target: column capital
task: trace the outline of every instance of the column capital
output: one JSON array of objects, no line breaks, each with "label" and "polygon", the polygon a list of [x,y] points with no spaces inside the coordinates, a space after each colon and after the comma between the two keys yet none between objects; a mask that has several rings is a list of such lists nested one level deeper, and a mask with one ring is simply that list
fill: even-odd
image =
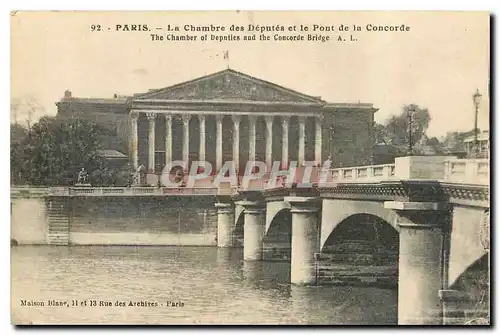
[{"label": "column capital", "polygon": [[251,125],[255,125],[256,124],[257,116],[255,115],[249,115],[247,116],[249,121],[249,122]]},{"label": "column capital", "polygon": [[146,113],[146,114],[148,121],[150,121],[151,122],[156,120],[157,115],[158,114],[153,112],[150,112]]},{"label": "column capital", "polygon": [[265,119],[266,124],[270,124],[272,125],[274,118],[274,116],[272,115],[267,115],[264,117]]},{"label": "column capital", "polygon": [[223,114],[216,114],[215,116],[217,123],[222,123],[222,121],[225,115]]},{"label": "column capital", "polygon": [[290,204],[292,213],[313,213],[319,211],[321,207],[321,199],[317,197],[304,197],[290,196],[284,198],[284,201]]},{"label": "column capital", "polygon": [[256,201],[252,201],[242,200],[244,201],[240,201],[236,202],[236,204],[242,206],[244,209],[244,213],[253,214],[260,214],[265,213],[266,207],[264,202]]},{"label": "column capital", "polygon": [[133,120],[131,121],[137,121],[139,117],[140,113],[135,111],[131,111],[129,115],[131,116],[129,117]]},{"label": "column capital", "polygon": [[170,113],[165,113],[164,115],[166,120],[169,121],[173,120],[172,119],[172,116],[174,116]]},{"label": "column capital", "polygon": [[200,122],[204,122],[206,118],[206,116],[202,114],[200,114],[199,113],[198,118]]},{"label": "column capital", "polygon": [[304,124],[307,117],[308,116],[303,115],[299,115],[298,118],[298,120],[300,124]]},{"label": "column capital", "polygon": [[188,124],[191,117],[191,115],[189,114],[184,114],[180,117],[182,118],[182,122],[185,124]]},{"label": "column capital", "polygon": [[323,114],[319,114],[315,116],[316,121],[318,122],[322,122],[324,120],[324,116]]},{"label": "column capital", "polygon": [[241,115],[232,115],[232,119],[234,124],[237,125],[239,125],[241,121]]},{"label": "column capital", "polygon": [[230,203],[215,203],[215,207],[217,208],[219,214],[232,214],[234,213],[234,209],[232,204]]},{"label": "column capital", "polygon": [[391,209],[395,211],[398,215],[396,224],[401,228],[414,229],[440,229],[444,231],[451,229],[449,213],[449,204],[442,202],[410,202],[386,201],[384,204],[384,208]]}]

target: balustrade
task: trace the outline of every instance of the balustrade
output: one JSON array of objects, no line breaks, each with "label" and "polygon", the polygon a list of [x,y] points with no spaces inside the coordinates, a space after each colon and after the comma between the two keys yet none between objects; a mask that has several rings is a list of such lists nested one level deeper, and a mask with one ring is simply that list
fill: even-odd
[{"label": "balustrade", "polygon": [[346,182],[374,182],[384,180],[392,180],[395,176],[395,164],[387,164],[383,165],[377,165],[331,169],[330,173],[333,183]]},{"label": "balustrade", "polygon": [[444,181],[451,182],[465,183],[472,184],[489,184],[489,160],[485,159],[450,159],[445,162],[445,166]]},{"label": "balustrade", "polygon": [[[160,188],[154,187],[45,187],[15,186],[11,187],[11,197],[72,196],[118,196],[179,194],[190,195],[233,195],[242,187],[223,184],[219,187],[214,186],[194,187],[164,187]],[[462,159],[452,158],[444,160],[441,164],[430,163],[428,168],[433,170],[429,177],[419,179],[429,179],[452,183],[458,183],[484,185],[489,184],[489,159]],[[395,164],[389,164],[329,169],[329,179],[327,183],[374,183],[387,180],[403,180],[412,178],[405,177],[408,171],[412,172],[412,166],[406,167],[401,175],[396,172],[397,160]],[[270,187],[274,183],[269,183],[268,180],[252,180],[246,189],[263,190]],[[273,188],[281,188],[287,186],[282,178],[274,184]],[[420,156],[417,167],[418,171],[422,176],[422,161]]]}]

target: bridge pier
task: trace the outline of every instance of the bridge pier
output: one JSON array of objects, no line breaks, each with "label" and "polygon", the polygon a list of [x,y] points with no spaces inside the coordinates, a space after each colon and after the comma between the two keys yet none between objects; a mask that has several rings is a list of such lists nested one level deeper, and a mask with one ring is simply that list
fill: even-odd
[{"label": "bridge pier", "polygon": [[291,259],[291,283],[296,284],[303,285],[316,283],[316,271],[314,254],[320,251],[319,228],[317,213],[320,207],[320,203],[316,197],[285,197],[285,201],[291,205],[292,221]]},{"label": "bridge pier", "polygon": [[244,207],[244,219],[245,217],[244,225],[244,252],[243,250],[244,260],[262,260],[263,250],[263,239],[265,232],[265,207],[263,203],[255,201],[242,201],[237,203]]},{"label": "bridge pier", "polygon": [[234,212],[233,207],[231,203],[216,203],[215,206],[217,209],[217,247],[233,247],[233,238],[234,216]]},{"label": "bridge pier", "polygon": [[446,213],[441,211],[445,208],[439,203],[426,203],[410,202],[406,203],[396,202],[386,202],[385,207],[395,209],[399,214],[397,223],[400,229],[399,273],[398,288],[398,325],[415,325],[442,324],[442,304],[439,294],[443,284],[443,235],[446,224]]}]

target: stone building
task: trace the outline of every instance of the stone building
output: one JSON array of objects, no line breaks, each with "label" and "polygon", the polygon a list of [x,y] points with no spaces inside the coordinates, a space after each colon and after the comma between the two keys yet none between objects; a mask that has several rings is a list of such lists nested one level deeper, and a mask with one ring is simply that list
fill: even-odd
[{"label": "stone building", "polygon": [[373,152],[373,131],[374,113],[378,110],[370,103],[331,103],[314,96],[310,96],[231,69],[228,69],[168,87],[126,97],[116,96],[111,99],[74,98],[68,90],[57,104],[59,118],[83,117],[106,126],[114,131],[115,140],[127,143],[131,163],[135,166],[142,164],[151,172],[159,172],[167,162],[174,160],[192,161],[197,159],[210,161],[214,169],[221,167],[224,161],[231,160],[238,162],[240,174],[249,159],[267,162],[280,161],[285,168],[290,161],[314,161],[321,164],[330,154],[334,166],[348,166],[370,164]]}]

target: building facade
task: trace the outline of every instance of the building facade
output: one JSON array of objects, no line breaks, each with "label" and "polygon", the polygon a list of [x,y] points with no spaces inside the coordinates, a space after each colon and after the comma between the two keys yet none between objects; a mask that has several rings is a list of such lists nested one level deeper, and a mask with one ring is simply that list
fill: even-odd
[{"label": "building facade", "polygon": [[465,139],[464,142],[465,149],[468,157],[485,158],[489,158],[490,146],[490,135],[488,130],[478,133],[477,138],[477,144],[475,136],[470,136]]},{"label": "building facade", "polygon": [[181,160],[188,163],[197,160],[210,162],[215,173],[226,161],[233,160],[241,174],[248,161],[264,161],[269,167],[273,161],[279,161],[285,169],[291,161],[297,161],[299,165],[306,161],[314,161],[320,165],[330,155],[334,166],[348,166],[370,164],[373,152],[373,131],[374,113],[378,110],[371,104],[328,103],[320,98],[303,94],[231,69],[222,71],[172,86],[127,97],[116,96],[112,99],[98,99],[74,98],[68,90],[58,104],[58,117],[66,118],[81,117],[95,121],[114,130],[115,140],[128,143],[128,154],[134,167],[143,165],[151,172],[160,172],[166,164],[175,160]]}]

